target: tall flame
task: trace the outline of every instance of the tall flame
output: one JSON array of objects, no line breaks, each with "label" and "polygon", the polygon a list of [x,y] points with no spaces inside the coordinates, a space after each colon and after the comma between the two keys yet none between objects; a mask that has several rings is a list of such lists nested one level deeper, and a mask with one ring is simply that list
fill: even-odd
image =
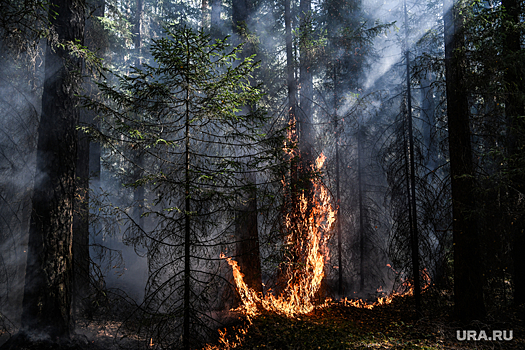
[{"label": "tall flame", "polygon": [[[237,262],[221,254],[221,258],[225,259],[232,268],[235,283],[243,304],[242,307],[247,316],[256,316],[259,312],[259,307],[290,317],[300,314],[308,313],[314,309],[313,298],[320,288],[324,273],[325,258],[328,254],[327,243],[331,229],[336,218],[327,188],[318,179],[312,182],[314,198],[307,198],[303,192],[298,199],[298,213],[293,211],[285,216],[284,220],[288,233],[285,239],[285,245],[294,246],[294,252],[300,252],[300,261],[295,264],[289,264],[285,270],[285,276],[287,283],[283,291],[277,297],[272,293],[267,293],[264,297],[248,287],[244,280]],[[317,158],[315,167],[319,170],[323,167],[326,157],[322,154]]]}]

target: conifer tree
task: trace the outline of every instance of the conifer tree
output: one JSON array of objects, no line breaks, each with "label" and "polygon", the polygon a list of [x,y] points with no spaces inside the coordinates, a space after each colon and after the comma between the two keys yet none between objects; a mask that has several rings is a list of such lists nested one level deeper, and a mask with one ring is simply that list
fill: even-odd
[{"label": "conifer tree", "polygon": [[133,237],[136,244],[147,246],[150,274],[143,308],[152,316],[149,330],[162,333],[161,346],[171,347],[178,344],[187,349],[197,346],[205,333],[211,330],[209,310],[220,305],[217,299],[219,284],[217,272],[221,250],[234,243],[230,238],[239,200],[247,190],[254,192],[254,185],[245,174],[267,171],[275,162],[275,152],[280,152],[280,137],[266,137],[261,130],[267,118],[261,110],[254,108],[240,110],[242,106],[255,106],[260,94],[259,89],[251,84],[250,77],[256,65],[250,57],[238,59],[240,47],[230,48],[226,40],[212,40],[202,31],[196,32],[186,27],[168,29],[165,38],[155,41],[151,47],[154,65],[144,64],[142,69],[135,68],[131,76],[120,76],[118,85],[101,84],[101,89],[112,103],[92,103],[101,115],[102,128],[99,137],[106,142],[106,146],[121,153],[146,152],[150,160],[141,178],[130,185],[137,187],[147,186],[150,191],[149,202],[145,203],[144,215],[153,217],[156,224],[152,227],[130,226],[128,236]]}]

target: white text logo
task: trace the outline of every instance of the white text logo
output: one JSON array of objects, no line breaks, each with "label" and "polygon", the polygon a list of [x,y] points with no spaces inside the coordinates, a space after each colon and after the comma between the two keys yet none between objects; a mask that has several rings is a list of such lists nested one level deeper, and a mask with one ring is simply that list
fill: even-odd
[{"label": "white text logo", "polygon": [[469,340],[478,341],[482,340],[491,341],[500,341],[504,340],[509,341],[513,339],[513,330],[508,331],[504,330],[503,331],[499,330],[493,330],[492,333],[488,331],[488,336],[486,331],[482,330],[478,331],[472,330],[457,330],[457,340],[462,341],[471,341]]}]

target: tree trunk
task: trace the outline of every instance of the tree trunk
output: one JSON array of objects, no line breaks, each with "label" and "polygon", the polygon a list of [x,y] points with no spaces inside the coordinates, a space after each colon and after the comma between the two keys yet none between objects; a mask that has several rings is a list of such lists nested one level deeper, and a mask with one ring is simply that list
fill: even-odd
[{"label": "tree trunk", "polygon": [[[72,249],[73,259],[73,317],[83,310],[83,301],[89,296],[89,191],[89,136],[79,129],[78,134],[78,152],[76,168],[75,183],[77,193],[74,204],[73,233],[73,245]],[[87,111],[81,111],[81,119],[88,118]]]},{"label": "tree trunk", "polygon": [[[76,175],[75,177],[77,193],[74,205],[73,238],[73,317],[84,309],[83,305],[89,294],[90,287],[89,268],[89,200],[90,196],[89,185],[90,172],[95,165],[95,173],[100,175],[100,145],[97,141],[97,146],[92,147],[89,136],[79,129],[78,142]],[[103,35],[94,17],[100,17],[104,16],[105,6],[104,0],[95,2],[91,17],[86,20],[86,34],[91,31],[92,35],[86,35],[85,44],[89,50],[96,51],[98,47],[96,40],[97,35]],[[85,109],[80,111],[80,121],[82,125],[87,125],[92,126],[95,122],[95,116],[93,112]],[[95,90],[94,84],[90,81],[84,82],[86,93],[93,95]]]},{"label": "tree trunk", "polygon": [[247,26],[247,22],[249,14],[249,9],[250,5],[249,0],[232,0],[232,12],[233,32],[241,36],[241,37],[246,34]]},{"label": "tree trunk", "polygon": [[412,263],[412,269],[414,288],[414,292],[416,312],[416,317],[421,316],[421,298],[419,262],[419,239],[417,219],[417,209],[415,177],[415,156],[413,130],[411,91],[410,68],[410,59],[408,41],[408,14],[405,0],[404,3],[405,25],[405,48],[406,72],[407,94],[407,108],[408,130],[408,139],[410,170],[410,179],[409,192],[411,217],[410,226],[411,257]]},{"label": "tree trunk", "polygon": [[[291,0],[285,0],[285,33],[287,64],[287,77],[288,99],[288,105],[289,141],[294,148],[298,145],[297,96],[297,84],[295,76],[295,63],[293,55],[292,19],[291,12]],[[299,200],[299,175],[297,149],[292,152],[292,157],[290,161],[290,202],[288,203],[291,211],[296,210]],[[292,242],[298,241],[297,230],[293,230]],[[292,256],[295,263],[297,256]]]},{"label": "tree trunk", "polygon": [[[41,119],[38,131],[37,156],[37,169],[31,216],[22,318],[22,332],[28,335],[40,334],[53,340],[69,336],[71,327],[72,249],[73,204],[75,193],[75,178],[78,134],[76,128],[79,119],[76,94],[80,83],[81,59],[69,54],[67,49],[60,47],[52,47],[48,43],[45,61],[45,78]],[[84,7],[82,3],[63,0],[56,0],[51,4],[50,21],[54,27],[61,43],[83,41],[84,33]]]},{"label": "tree trunk", "polygon": [[[292,128],[290,132],[293,139],[290,141],[296,142],[297,133],[296,120],[297,98],[296,100],[297,86],[294,71],[293,43],[292,32],[290,0],[285,0],[285,38],[286,44],[287,66],[287,79],[288,101],[288,118]],[[294,190],[292,183],[292,193]]]},{"label": "tree trunk", "polygon": [[258,231],[257,208],[256,183],[255,174],[247,174],[248,180],[248,186],[246,202],[236,214],[235,231],[235,236],[237,240],[236,249],[238,263],[244,275],[244,280],[247,285],[254,290],[263,293],[262,284],[261,263]]},{"label": "tree trunk", "polygon": [[358,156],[357,162],[358,166],[358,191],[359,213],[359,250],[360,264],[359,262],[360,269],[359,273],[360,279],[360,286],[359,290],[362,292],[364,289],[364,280],[365,270],[364,266],[365,248],[365,228],[364,217],[365,215],[363,199],[363,190],[362,167],[362,134],[361,125],[358,128],[357,140]]},{"label": "tree trunk", "polygon": [[201,24],[201,28],[206,31],[207,30],[208,30],[210,19],[209,11],[209,7],[208,0],[202,0],[201,5],[201,13],[202,19]]},{"label": "tree trunk", "polygon": [[[183,317],[183,346],[185,350],[190,350],[190,311],[191,313],[190,299],[191,285],[190,287],[191,271],[191,262],[190,249],[192,244],[191,239],[191,201],[190,192],[191,188],[190,159],[190,116],[190,83],[189,76],[186,74],[186,89],[185,112],[185,178],[184,182],[185,186],[184,225],[184,278]],[[187,55],[186,67],[190,67],[190,56]],[[186,42],[187,47],[190,47],[189,42]]]},{"label": "tree trunk", "polygon": [[525,224],[518,198],[525,193],[525,177],[524,172],[520,165],[520,161],[523,156],[520,152],[524,143],[522,134],[525,130],[525,123],[519,117],[525,115],[523,96],[525,89],[525,84],[521,64],[521,51],[520,18],[522,11],[520,2],[516,0],[503,0],[502,4],[506,11],[506,29],[504,45],[504,51],[506,55],[506,59],[509,63],[504,75],[506,91],[505,112],[508,125],[508,149],[510,181],[512,189],[510,195],[510,206],[518,210],[512,210],[508,219],[513,239],[512,243],[514,270],[514,304],[520,305],[525,303],[525,266],[522,261],[522,253],[525,248]]},{"label": "tree trunk", "polygon": [[223,27],[221,19],[222,7],[222,0],[212,0],[211,11],[211,26],[210,30],[212,37],[218,39],[222,39],[224,35],[223,31]]},{"label": "tree trunk", "polygon": [[437,143],[434,139],[436,136],[436,122],[434,114],[435,107],[434,96],[433,98],[434,89],[431,84],[431,79],[430,72],[421,79],[422,116],[423,142],[425,146],[426,154],[426,165],[429,169],[434,170],[435,164],[434,159],[437,159]]},{"label": "tree trunk", "polygon": [[336,193],[337,211],[336,216],[337,220],[337,224],[336,228],[337,232],[338,276],[338,294],[341,299],[343,296],[343,275],[342,252],[342,232],[341,224],[342,219],[341,216],[340,179],[340,156],[339,152],[340,132],[338,122],[338,101],[337,78],[337,73],[335,63],[333,69],[334,91],[334,114],[335,140],[335,173]]},{"label": "tree trunk", "polygon": [[[263,292],[259,243],[256,177],[254,173],[247,172],[242,180],[246,182],[247,190],[244,197],[240,199],[241,204],[236,214],[235,231],[235,236],[237,240],[236,249],[236,253],[239,265],[245,276],[245,281],[249,287],[258,292]],[[246,0],[234,0],[232,4],[232,16],[234,20],[233,29],[241,40],[247,39],[248,31],[247,25],[250,16],[253,9],[250,2]],[[241,60],[256,53],[253,44],[249,42],[245,42],[244,48],[241,54]],[[254,106],[245,106],[245,109],[251,112],[255,110]],[[249,82],[253,86],[257,85],[253,79]],[[220,4],[220,0],[213,0],[217,2]]]},{"label": "tree trunk", "polygon": [[[301,185],[303,189],[308,189],[311,187],[307,174],[311,171],[311,167],[313,163],[312,144],[315,138],[312,125],[313,80],[312,69],[312,50],[310,46],[312,41],[311,34],[312,19],[311,18],[311,0],[300,0],[300,21],[299,25],[301,41],[299,45],[300,55],[299,80],[300,92],[300,99],[299,103],[300,109],[297,115],[299,124],[299,148],[301,152],[300,157]],[[310,194],[306,198],[313,198]]]},{"label": "tree trunk", "polygon": [[454,288],[455,310],[457,317],[463,320],[470,320],[482,318],[485,314],[485,307],[483,297],[483,283],[480,261],[479,238],[476,221],[474,195],[474,176],[470,138],[469,111],[466,88],[464,80],[464,69],[466,64],[464,54],[464,41],[462,31],[463,21],[458,7],[450,1],[446,1],[444,8],[449,10],[444,13],[446,86],[450,161],[451,188],[452,194],[454,261]]},{"label": "tree trunk", "polygon": [[[136,52],[136,56],[135,67],[140,69],[142,66],[142,27],[143,5],[143,0],[136,0],[136,13],[134,23],[134,44]],[[142,229],[144,228],[144,220],[143,216],[144,208],[145,190],[143,185],[136,187],[133,194],[135,204],[133,214],[133,218],[138,226]],[[139,151],[134,160],[135,161],[134,168],[134,181],[138,180],[143,177],[144,161],[144,154]]]}]

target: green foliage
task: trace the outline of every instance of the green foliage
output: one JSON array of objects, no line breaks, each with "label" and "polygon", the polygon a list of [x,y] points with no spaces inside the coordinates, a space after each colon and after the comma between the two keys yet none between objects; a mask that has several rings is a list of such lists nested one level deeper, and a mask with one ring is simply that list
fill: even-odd
[{"label": "green foliage", "polygon": [[[145,188],[147,200],[142,217],[146,225],[139,225],[140,219],[129,214],[129,222],[125,237],[128,243],[147,248],[150,274],[145,304],[147,312],[156,315],[143,331],[152,332],[166,332],[163,344],[169,347],[178,342],[181,330],[182,315],[187,312],[183,290],[191,288],[191,335],[195,345],[213,325],[213,318],[201,318],[202,314],[224,302],[216,297],[224,287],[220,281],[220,276],[210,272],[218,269],[220,252],[231,242],[229,234],[234,218],[234,214],[247,188],[254,187],[245,174],[256,173],[259,179],[270,178],[273,170],[284,157],[281,153],[282,137],[265,127],[268,117],[256,105],[261,96],[259,88],[251,85],[250,80],[256,65],[252,57],[238,59],[241,46],[231,48],[226,39],[211,41],[209,36],[186,27],[174,27],[166,31],[166,37],[154,41],[150,50],[154,63],[140,68],[134,67],[130,75],[117,75],[118,82],[115,86],[104,83],[98,85],[109,102],[91,101],[90,106],[98,111],[101,128],[97,130],[90,129],[123,165],[123,176],[128,178],[128,185],[134,188]],[[191,249],[190,270],[182,263],[189,260],[184,247]],[[190,286],[180,277],[182,272],[191,274]]]}]

